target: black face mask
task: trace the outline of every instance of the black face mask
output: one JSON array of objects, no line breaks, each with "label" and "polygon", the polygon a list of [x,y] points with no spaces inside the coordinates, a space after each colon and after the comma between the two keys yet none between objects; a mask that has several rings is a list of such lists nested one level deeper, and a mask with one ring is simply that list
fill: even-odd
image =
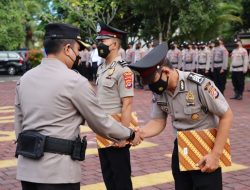
[{"label": "black face mask", "polygon": [[148,85],[149,89],[153,92],[159,95],[161,95],[166,89],[168,85],[168,79],[167,77],[167,81],[162,80],[162,71],[159,79],[159,80],[153,83]]},{"label": "black face mask", "polygon": [[100,43],[100,45],[99,43],[97,47],[98,51],[98,55],[103,58],[105,59],[109,54],[110,53],[109,46],[102,43]]},{"label": "black face mask", "polygon": [[79,55],[76,55],[75,51],[70,47],[76,56],[76,58],[74,61],[70,56],[66,55],[73,61],[73,65],[71,69],[74,70],[78,71],[79,73],[79,65],[78,67],[79,61],[81,58]]},{"label": "black face mask", "polygon": [[204,47],[199,48],[202,50],[203,50],[206,48]]},{"label": "black face mask", "polygon": [[175,49],[175,46],[172,46],[170,47],[172,51],[173,50]]}]

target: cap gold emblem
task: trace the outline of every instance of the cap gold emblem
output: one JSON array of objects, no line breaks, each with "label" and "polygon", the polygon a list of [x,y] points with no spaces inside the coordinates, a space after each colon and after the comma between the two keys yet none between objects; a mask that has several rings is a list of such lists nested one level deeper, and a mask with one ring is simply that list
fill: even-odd
[{"label": "cap gold emblem", "polygon": [[99,23],[97,23],[96,27],[96,31],[98,34],[101,30],[101,27]]}]

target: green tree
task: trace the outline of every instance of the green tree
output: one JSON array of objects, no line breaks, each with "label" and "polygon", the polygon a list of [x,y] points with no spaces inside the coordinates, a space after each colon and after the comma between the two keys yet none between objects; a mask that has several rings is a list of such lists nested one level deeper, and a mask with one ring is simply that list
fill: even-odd
[{"label": "green tree", "polygon": [[0,39],[0,50],[13,50],[19,47],[21,47],[20,46],[24,39],[24,29],[22,23],[22,15],[23,15],[22,11],[18,5],[18,2],[17,2],[13,0],[4,0],[0,1],[0,34],[1,32]]}]

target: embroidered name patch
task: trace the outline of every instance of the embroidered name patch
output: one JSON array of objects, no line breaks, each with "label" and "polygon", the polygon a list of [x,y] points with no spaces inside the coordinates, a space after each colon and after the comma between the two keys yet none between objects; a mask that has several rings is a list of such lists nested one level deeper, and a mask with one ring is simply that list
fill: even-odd
[{"label": "embroidered name patch", "polygon": [[128,88],[132,88],[133,84],[133,76],[132,72],[125,72],[123,75],[125,83],[125,88],[130,89]]}]

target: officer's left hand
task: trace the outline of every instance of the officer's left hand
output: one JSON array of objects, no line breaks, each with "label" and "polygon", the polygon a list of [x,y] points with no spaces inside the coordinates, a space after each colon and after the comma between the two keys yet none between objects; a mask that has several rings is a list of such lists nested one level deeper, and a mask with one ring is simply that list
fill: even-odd
[{"label": "officer's left hand", "polygon": [[221,68],[220,73],[224,73],[224,70],[222,69]]},{"label": "officer's left hand", "polygon": [[219,157],[216,155],[212,153],[210,153],[206,155],[198,162],[197,166],[198,164],[199,168],[200,166],[201,172],[206,172],[210,173],[216,170],[219,166]]},{"label": "officer's left hand", "polygon": [[125,140],[124,140],[117,142],[112,145],[115,147],[120,148],[124,147],[129,143]]}]

